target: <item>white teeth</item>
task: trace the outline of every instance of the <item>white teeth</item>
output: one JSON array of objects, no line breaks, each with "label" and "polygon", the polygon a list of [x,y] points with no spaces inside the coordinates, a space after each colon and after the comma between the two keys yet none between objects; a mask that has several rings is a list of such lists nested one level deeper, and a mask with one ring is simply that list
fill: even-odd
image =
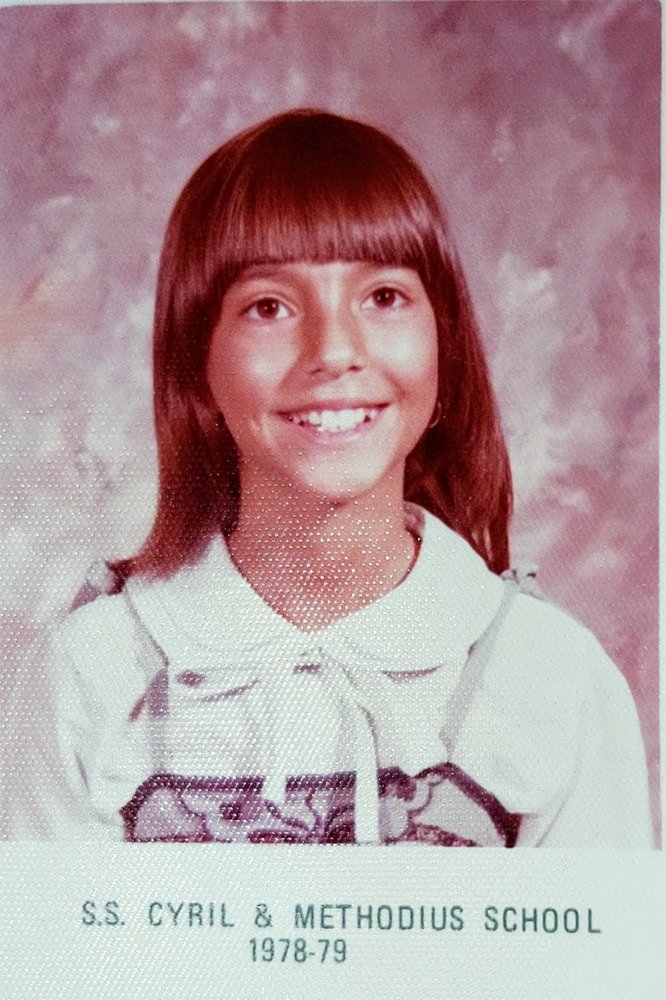
[{"label": "white teeth", "polygon": [[301,412],[289,415],[288,420],[303,426],[312,426],[328,432],[340,432],[352,429],[364,422],[369,422],[377,416],[378,407],[361,407],[339,410],[328,410]]}]

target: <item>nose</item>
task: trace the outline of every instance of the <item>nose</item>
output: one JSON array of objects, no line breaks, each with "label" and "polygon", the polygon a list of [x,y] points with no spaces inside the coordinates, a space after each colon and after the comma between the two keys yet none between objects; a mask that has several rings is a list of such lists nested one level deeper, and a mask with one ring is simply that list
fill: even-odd
[{"label": "nose", "polygon": [[359,321],[350,308],[341,303],[326,305],[321,302],[307,320],[304,335],[307,368],[312,375],[336,377],[350,370],[359,370],[364,366],[365,349],[363,336]]}]

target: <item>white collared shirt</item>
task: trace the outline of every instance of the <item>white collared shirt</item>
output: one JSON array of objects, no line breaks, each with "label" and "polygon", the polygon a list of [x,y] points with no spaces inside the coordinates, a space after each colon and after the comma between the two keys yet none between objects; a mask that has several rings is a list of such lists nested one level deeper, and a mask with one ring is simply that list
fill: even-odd
[{"label": "white collared shirt", "polygon": [[[497,799],[508,812],[522,815],[518,844],[569,847],[649,846],[650,840],[644,756],[635,710],[625,681],[591,634],[555,606],[518,594],[504,621],[458,737],[452,741],[447,730],[447,706],[464,673],[471,649],[497,615],[506,588],[465,541],[431,515],[408,504],[406,525],[423,539],[419,555],[407,578],[386,596],[325,627],[305,633],[272,610],[236,569],[221,538],[214,538],[201,562],[161,582],[131,577],[121,595],[101,596],[69,617],[52,636],[34,677],[26,677],[13,709],[26,723],[12,771],[25,774],[24,791],[10,794],[10,836],[122,839],[124,831],[119,811],[152,774],[162,771],[191,776],[262,775],[265,795],[279,803],[290,775],[355,773],[358,840],[377,840],[377,768],[398,768],[409,776],[449,760]],[[166,664],[169,707],[158,721],[141,707],[147,691]]]}]

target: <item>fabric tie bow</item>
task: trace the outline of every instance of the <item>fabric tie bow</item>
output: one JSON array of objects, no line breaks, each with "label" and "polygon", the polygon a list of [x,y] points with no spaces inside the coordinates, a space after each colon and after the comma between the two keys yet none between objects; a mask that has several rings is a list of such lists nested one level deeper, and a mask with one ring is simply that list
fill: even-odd
[{"label": "fabric tie bow", "polygon": [[261,756],[266,763],[263,785],[263,796],[279,804],[284,803],[290,768],[290,742],[294,737],[294,732],[285,732],[285,698],[294,698],[294,677],[300,674],[314,674],[326,693],[338,703],[349,725],[351,755],[356,776],[354,809],[356,842],[380,843],[378,771],[381,745],[380,730],[388,734],[396,758],[403,770],[413,775],[430,765],[444,763],[448,758],[448,749],[438,730],[424,724],[424,718],[433,711],[424,694],[411,684],[408,698],[403,681],[433,673],[441,668],[407,668],[362,656],[347,644],[327,642],[298,650],[277,649],[268,643],[247,653],[242,664],[218,664],[192,672],[177,673],[178,700],[213,703],[232,698],[242,698],[259,685],[266,688],[262,702]]}]

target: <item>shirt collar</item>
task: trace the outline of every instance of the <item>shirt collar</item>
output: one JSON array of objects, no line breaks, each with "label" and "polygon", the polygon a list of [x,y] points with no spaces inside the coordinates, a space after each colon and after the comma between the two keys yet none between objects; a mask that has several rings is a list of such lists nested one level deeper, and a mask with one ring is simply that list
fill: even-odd
[{"label": "shirt collar", "polygon": [[473,643],[482,635],[499,607],[503,591],[501,580],[490,571],[468,543],[431,514],[413,504],[405,504],[406,527],[422,538],[420,551],[411,572],[396,588],[367,606],[323,628],[303,632],[271,609],[238,571],[221,536],[214,537],[201,561],[183,569],[165,581],[131,577],[126,586],[127,596],[141,620],[168,658],[183,663],[254,659],[268,649],[287,649],[306,659],[309,650],[324,648],[385,671],[415,670],[443,666],[460,667],[464,662]]}]

